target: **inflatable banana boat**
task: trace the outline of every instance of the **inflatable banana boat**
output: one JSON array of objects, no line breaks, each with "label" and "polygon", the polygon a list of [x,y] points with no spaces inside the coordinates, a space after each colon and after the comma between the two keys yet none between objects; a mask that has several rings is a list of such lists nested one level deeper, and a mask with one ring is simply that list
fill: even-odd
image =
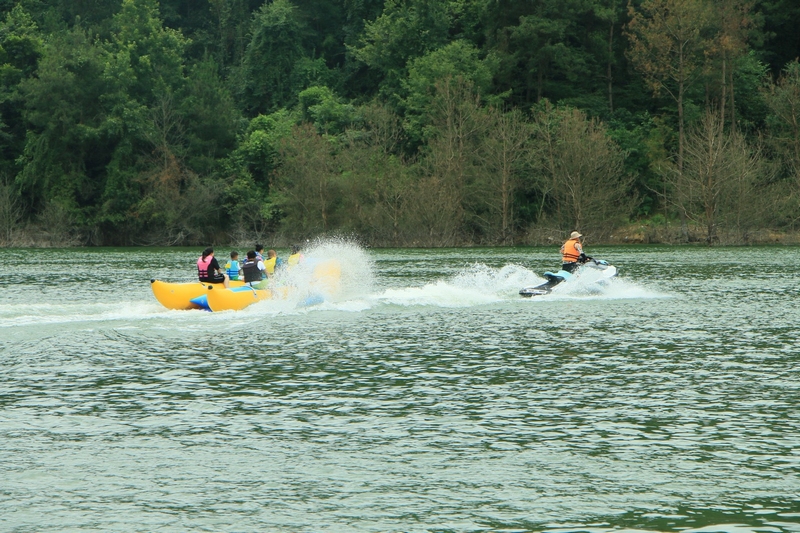
[{"label": "inflatable banana boat", "polygon": [[229,310],[241,310],[250,305],[258,301],[272,298],[272,291],[265,289],[257,289],[247,285],[238,287],[226,288],[220,284],[210,284],[206,286],[206,292],[190,301],[201,309],[218,312]]},{"label": "inflatable banana boat", "polygon": [[[172,283],[154,279],[151,279],[151,288],[156,299],[165,307],[169,309],[178,310],[199,309],[202,307],[192,302],[192,300],[204,295],[207,291],[207,284],[201,282],[177,283]],[[238,282],[232,281],[231,285],[243,286],[244,282]]]},{"label": "inflatable banana boat", "polygon": [[[166,308],[176,310],[202,309],[210,311],[241,310],[258,301],[270,299],[285,299],[301,289],[291,285],[285,285],[275,288],[252,287],[241,281],[231,281],[229,289],[220,284],[210,284],[201,282],[173,283],[151,279],[151,288],[156,299]],[[324,301],[326,296],[331,296],[339,291],[341,271],[339,261],[331,260],[313,265],[310,282],[304,291],[307,295],[300,303],[306,305],[311,305]]]}]

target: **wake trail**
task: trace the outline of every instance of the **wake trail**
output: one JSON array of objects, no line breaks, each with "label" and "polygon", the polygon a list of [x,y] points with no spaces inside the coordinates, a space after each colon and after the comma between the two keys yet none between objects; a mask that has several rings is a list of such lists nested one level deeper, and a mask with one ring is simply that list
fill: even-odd
[{"label": "wake trail", "polygon": [[551,294],[528,299],[519,296],[519,290],[525,287],[538,285],[544,283],[546,279],[529,269],[518,264],[508,264],[496,269],[479,262],[469,266],[452,276],[431,282],[418,287],[391,288],[365,297],[371,306],[390,305],[407,307],[418,306],[451,308],[468,307],[506,302],[523,302],[565,299],[604,299],[608,300],[660,298],[667,296],[629,280],[618,278],[609,279],[602,285],[598,285],[590,276],[557,286]]}]

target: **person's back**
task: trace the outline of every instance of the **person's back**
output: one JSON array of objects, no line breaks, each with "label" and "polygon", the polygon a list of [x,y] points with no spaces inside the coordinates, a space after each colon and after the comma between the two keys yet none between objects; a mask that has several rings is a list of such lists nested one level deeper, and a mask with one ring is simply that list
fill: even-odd
[{"label": "person's back", "polygon": [[267,253],[268,257],[264,262],[265,270],[268,277],[273,276],[277,265],[278,258],[275,249],[270,249]]},{"label": "person's back", "polygon": [[238,260],[238,252],[232,251],[230,255],[230,260],[225,264],[226,272],[230,280],[238,280],[239,278],[240,264]]},{"label": "person's back", "polygon": [[574,231],[570,234],[570,238],[561,246],[562,264],[562,269],[567,272],[572,272],[577,269],[581,262],[585,257],[580,240],[582,236],[579,232]]},{"label": "person's back", "polygon": [[221,269],[215,257],[213,248],[207,247],[197,261],[198,277],[199,281],[207,283],[222,283],[226,288],[228,285],[228,280],[227,276],[221,273]]},{"label": "person's back", "polygon": [[287,260],[287,267],[291,267],[295,266],[300,263],[303,258],[302,254],[301,254],[298,246],[294,245],[291,248],[291,252]]},{"label": "person's back", "polygon": [[245,283],[252,284],[262,282],[262,273],[265,268],[263,262],[258,259],[255,251],[247,251],[247,258],[241,268]]},{"label": "person's back", "polygon": [[[255,247],[256,259],[262,263],[266,264],[266,259],[264,255],[264,247],[260,244],[256,244]],[[267,274],[265,269],[262,273],[262,279],[267,279]]]}]

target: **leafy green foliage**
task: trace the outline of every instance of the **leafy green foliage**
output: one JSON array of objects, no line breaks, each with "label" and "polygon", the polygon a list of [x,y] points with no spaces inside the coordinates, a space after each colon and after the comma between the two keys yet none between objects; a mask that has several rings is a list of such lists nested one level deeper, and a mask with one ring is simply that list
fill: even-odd
[{"label": "leafy green foliage", "polygon": [[43,38],[29,13],[18,3],[7,13],[3,22],[0,26],[0,155],[0,172],[9,175],[15,174],[14,161],[22,151],[26,134],[24,121],[20,111],[20,84],[34,74],[41,56],[43,44]]},{"label": "leafy green foliage", "polygon": [[[97,243],[203,243],[219,238],[353,231],[378,244],[512,243],[579,223],[608,228],[631,217],[662,217],[665,225],[697,202],[678,202],[684,182],[672,179],[682,168],[687,133],[714,115],[721,123],[720,135],[760,156],[781,172],[748,183],[768,196],[784,185],[783,217],[772,222],[789,227],[800,218],[797,135],[794,112],[800,7],[790,0],[538,0],[274,0],[59,0],[49,1],[0,2],[0,168],[7,243],[26,225],[62,224],[70,229],[51,238]],[[560,187],[578,174],[590,198],[569,197]],[[747,169],[732,150],[721,150],[729,169]],[[741,212],[741,203],[726,200],[718,209]],[[712,219],[726,225],[736,218],[722,213]],[[693,168],[702,168],[702,155],[694,154]],[[690,212],[692,220],[711,220]]]},{"label": "leafy green foliage", "polygon": [[243,104],[248,111],[255,113],[273,112],[283,107],[289,107],[296,101],[297,93],[313,82],[325,81],[326,69],[324,63],[313,63],[313,57],[306,51],[310,32],[297,7],[288,0],[276,0],[275,2],[265,3],[254,16],[252,36],[243,60],[242,70],[243,84]]},{"label": "leafy green foliage", "polygon": [[367,23],[360,45],[352,50],[358,59],[382,75],[381,94],[391,100],[397,99],[401,84],[406,75],[408,62],[442,46],[448,42],[448,32],[452,18],[448,10],[448,3],[437,0],[387,0],[382,14],[374,21]]},{"label": "leafy green foliage", "polygon": [[319,133],[334,134],[342,134],[346,128],[357,121],[353,105],[345,103],[339,98],[327,87],[313,86],[299,93],[298,97],[302,119],[315,125]]},{"label": "leafy green foliage", "polygon": [[57,199],[70,209],[87,212],[80,216],[83,223],[95,208],[102,193],[102,175],[109,156],[109,129],[114,130],[102,105],[97,105],[110,90],[103,75],[107,55],[103,49],[94,46],[82,30],[75,29],[70,32],[54,36],[43,49],[36,76],[27,79],[18,86],[25,104],[23,114],[29,128],[26,136],[24,149],[18,160],[22,168],[17,177],[18,184],[34,206],[41,206],[49,200]]},{"label": "leafy green foliage", "polygon": [[484,60],[480,59],[478,50],[470,44],[463,41],[455,41],[441,48],[430,52],[410,62],[408,76],[403,85],[407,96],[403,99],[409,137],[415,141],[423,141],[428,135],[425,130],[429,123],[432,103],[437,83],[447,79],[460,79],[471,85],[478,94],[488,97],[496,62],[489,58]]}]

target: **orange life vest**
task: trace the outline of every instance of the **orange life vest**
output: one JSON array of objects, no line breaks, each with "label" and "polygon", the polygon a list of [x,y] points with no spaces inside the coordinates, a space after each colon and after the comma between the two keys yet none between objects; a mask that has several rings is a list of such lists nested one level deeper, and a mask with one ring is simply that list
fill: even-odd
[{"label": "orange life vest", "polygon": [[562,258],[562,263],[569,263],[576,262],[580,259],[581,252],[578,247],[579,247],[579,239],[568,239],[561,248]]}]

